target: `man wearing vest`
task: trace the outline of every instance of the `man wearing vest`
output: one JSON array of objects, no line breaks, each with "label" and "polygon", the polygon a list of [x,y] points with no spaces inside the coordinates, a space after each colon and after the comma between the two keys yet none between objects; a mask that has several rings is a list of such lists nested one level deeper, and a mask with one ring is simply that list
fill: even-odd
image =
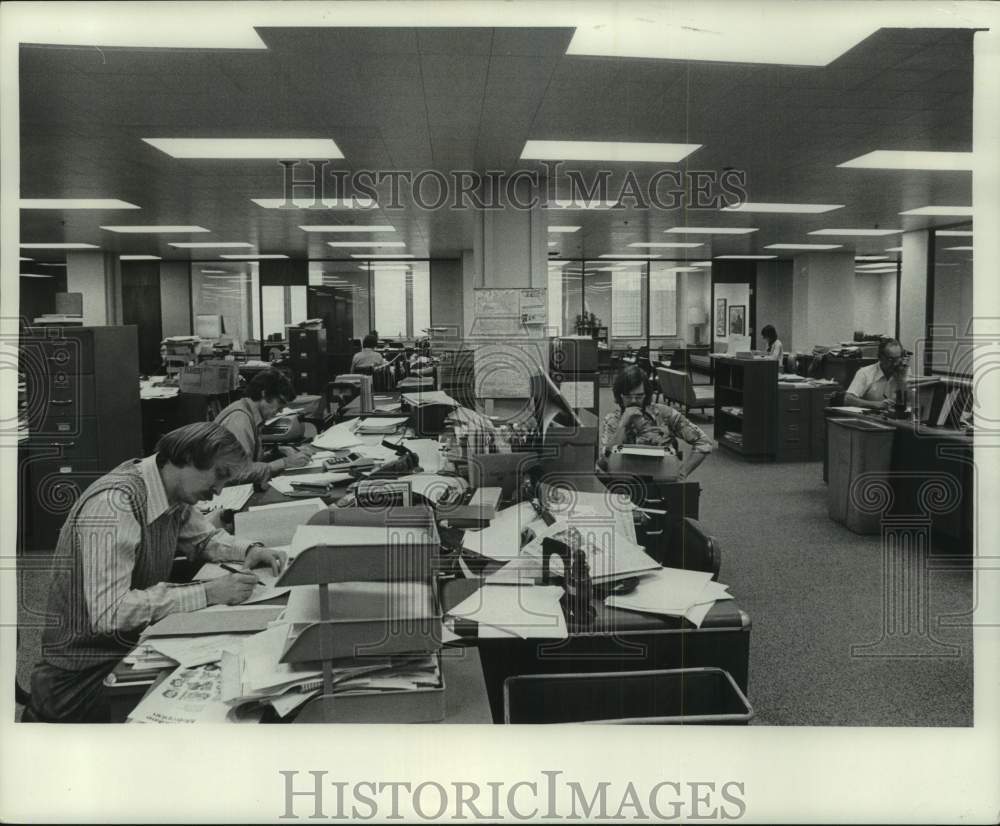
[{"label": "man wearing vest", "polygon": [[261,439],[261,430],[265,421],[273,416],[296,396],[289,379],[276,369],[268,369],[257,374],[247,385],[245,397],[237,400],[222,410],[214,420],[234,434],[248,457],[248,465],[236,475],[232,482],[253,482],[259,490],[265,489],[271,477],[281,473],[288,468],[301,467],[308,463],[308,457],[301,453],[295,452],[272,461],[263,461],[263,445]]},{"label": "man wearing vest", "polygon": [[250,568],[267,565],[276,575],[284,565],[284,553],[233,536],[211,526],[194,505],[213,496],[245,461],[245,453],[237,440],[225,427],[202,421],[176,429],[160,439],[155,456],[125,462],[92,484],[75,504],[61,530],[56,549],[40,663],[34,667],[30,716],[46,722],[108,722],[109,708],[102,681],[136,644],[144,627],[174,612],[195,610],[214,604],[238,604],[250,597],[257,578],[247,573],[233,573],[205,582],[178,584],[167,582],[177,552],[206,561],[232,561]]}]

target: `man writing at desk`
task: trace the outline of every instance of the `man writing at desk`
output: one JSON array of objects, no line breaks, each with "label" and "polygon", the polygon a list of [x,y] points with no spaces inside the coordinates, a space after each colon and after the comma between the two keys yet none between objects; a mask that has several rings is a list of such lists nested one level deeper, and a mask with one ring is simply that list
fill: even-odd
[{"label": "man writing at desk", "polygon": [[845,394],[844,405],[887,411],[893,408],[898,393],[905,392],[907,365],[902,346],[897,340],[888,339],[881,342],[878,349],[878,359],[877,363],[863,367],[858,370]]},{"label": "man writing at desk", "polygon": [[250,597],[257,578],[247,573],[233,573],[202,583],[174,584],[167,582],[177,551],[207,561],[234,561],[247,567],[268,566],[277,575],[284,564],[284,554],[213,528],[193,505],[216,494],[228,478],[246,459],[236,438],[218,424],[203,422],[180,427],[161,438],[155,456],[127,461],[93,483],[71,509],[58,540],[42,645],[42,659],[32,674],[31,711],[35,719],[52,722],[107,722],[109,710],[102,682],[138,640],[141,629],[173,612],[197,610],[211,604],[237,604]]}]

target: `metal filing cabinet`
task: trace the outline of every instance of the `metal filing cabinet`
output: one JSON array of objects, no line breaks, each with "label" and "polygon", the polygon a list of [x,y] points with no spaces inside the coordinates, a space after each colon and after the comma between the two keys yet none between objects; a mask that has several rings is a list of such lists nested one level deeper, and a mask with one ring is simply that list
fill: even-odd
[{"label": "metal filing cabinet", "polygon": [[27,386],[28,439],[25,444],[25,468],[19,479],[19,516],[25,523],[23,549],[29,551],[53,550],[66,515],[91,482],[127,459],[142,456],[142,434],[138,379],[137,330],[135,326],[26,328],[21,334],[19,355]]},{"label": "metal filing cabinet", "polygon": [[790,387],[779,385],[778,400],[776,461],[807,461],[810,457],[811,427],[811,408],[810,404],[811,388]]}]

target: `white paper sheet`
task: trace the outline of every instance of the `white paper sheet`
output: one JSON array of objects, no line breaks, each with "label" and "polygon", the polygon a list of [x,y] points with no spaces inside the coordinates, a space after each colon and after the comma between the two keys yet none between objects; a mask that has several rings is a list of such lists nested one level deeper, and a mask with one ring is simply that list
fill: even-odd
[{"label": "white paper sheet", "polygon": [[[284,595],[288,592],[288,587],[276,588],[275,584],[277,577],[267,568],[256,568],[246,572],[255,575],[261,584],[256,585],[250,597],[241,604],[252,604]],[[230,573],[215,563],[205,563],[194,576],[195,581],[205,581],[224,576]],[[232,567],[238,567],[234,563]]]},{"label": "white paper sheet", "polygon": [[485,585],[448,612],[451,616],[475,621],[481,625],[493,626],[514,633],[523,638],[564,638],[568,636],[565,621],[559,601],[563,593],[562,587],[554,586],[506,587]]},{"label": "white paper sheet", "polygon": [[469,551],[494,560],[508,560],[517,558],[520,554],[522,532],[526,527],[537,533],[545,527],[545,523],[529,502],[523,502],[517,505],[500,510],[494,516],[489,526],[480,530],[465,530],[463,538],[463,547]]},{"label": "white paper sheet", "polygon": [[362,443],[356,432],[356,420],[350,420],[335,425],[315,437],[312,443],[314,447],[323,450],[334,450],[350,448]]},{"label": "white paper sheet", "polygon": [[221,690],[222,676],[221,667],[213,662],[188,669],[180,667],[163,680],[156,688],[145,696],[127,718],[128,723],[221,723],[230,722],[230,707],[223,702]]},{"label": "white paper sheet", "polygon": [[203,512],[224,509],[238,511],[242,509],[254,492],[254,484],[240,484],[226,487],[211,500],[204,500],[197,503],[197,507]]},{"label": "white paper sheet", "polygon": [[223,650],[238,651],[247,635],[237,635],[225,634],[194,637],[153,638],[147,643],[147,647],[155,650],[173,660],[183,667],[190,667],[219,661]]},{"label": "white paper sheet", "polygon": [[239,538],[263,542],[267,547],[284,546],[290,543],[296,529],[316,513],[325,509],[326,505],[318,497],[304,500],[296,500],[237,513],[234,519],[234,535]]}]

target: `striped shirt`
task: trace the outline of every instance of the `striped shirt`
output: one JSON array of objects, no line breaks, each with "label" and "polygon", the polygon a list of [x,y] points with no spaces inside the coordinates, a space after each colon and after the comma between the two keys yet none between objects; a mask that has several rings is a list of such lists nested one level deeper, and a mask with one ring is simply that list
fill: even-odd
[{"label": "striped shirt", "polygon": [[[713,445],[704,432],[674,408],[660,404],[650,404],[643,411],[642,419],[634,426],[630,426],[624,440],[624,444],[654,445],[664,447],[679,458],[684,456],[679,442],[689,443],[695,452],[712,453]],[[619,444],[613,440],[621,422],[623,410],[617,409],[603,417],[600,437],[600,456],[610,455],[611,449]]]}]

